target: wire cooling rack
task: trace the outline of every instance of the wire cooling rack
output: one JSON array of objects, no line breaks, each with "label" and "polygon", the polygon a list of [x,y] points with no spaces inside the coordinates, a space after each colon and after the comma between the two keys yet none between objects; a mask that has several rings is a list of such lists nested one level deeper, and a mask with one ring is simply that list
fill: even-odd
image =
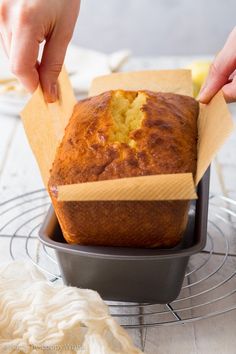
[{"label": "wire cooling rack", "polygon": [[[170,304],[165,305],[144,303],[145,304],[108,302],[111,314],[119,320],[120,324],[127,328],[134,328],[145,329],[149,327],[186,323],[222,314],[236,309],[236,194],[232,193],[230,198],[222,196],[211,196],[210,201],[208,232],[208,239],[206,247],[203,251],[191,257],[181,292],[178,298]],[[41,270],[47,275],[50,281],[61,281],[58,265],[53,250],[42,245],[37,236],[42,222],[50,205],[50,200],[45,190],[37,190],[0,203],[0,237],[6,248],[5,252],[10,252],[12,259],[28,258]]]}]

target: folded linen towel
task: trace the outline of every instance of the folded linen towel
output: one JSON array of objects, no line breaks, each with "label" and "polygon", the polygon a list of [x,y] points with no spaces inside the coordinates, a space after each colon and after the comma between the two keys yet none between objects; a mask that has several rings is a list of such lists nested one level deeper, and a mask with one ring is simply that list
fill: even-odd
[{"label": "folded linen towel", "polygon": [[23,261],[15,261],[0,267],[0,352],[5,354],[22,353],[47,353],[54,354],[59,353],[76,354],[141,354],[142,352],[134,346],[126,331],[111,317],[107,306],[95,291],[82,289],[49,283],[43,274],[29,262]]}]

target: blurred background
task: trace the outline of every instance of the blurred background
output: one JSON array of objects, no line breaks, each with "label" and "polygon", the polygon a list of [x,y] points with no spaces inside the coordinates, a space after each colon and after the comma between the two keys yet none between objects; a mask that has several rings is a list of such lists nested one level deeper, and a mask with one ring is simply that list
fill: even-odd
[{"label": "blurred background", "polygon": [[229,33],[236,23],[236,0],[230,0],[140,0],[81,0],[81,10],[73,40],[76,43],[84,47],[91,48],[108,53],[116,50],[120,48],[126,48],[131,49],[132,53],[137,56],[162,55],[183,55],[214,54],[220,49]]}]

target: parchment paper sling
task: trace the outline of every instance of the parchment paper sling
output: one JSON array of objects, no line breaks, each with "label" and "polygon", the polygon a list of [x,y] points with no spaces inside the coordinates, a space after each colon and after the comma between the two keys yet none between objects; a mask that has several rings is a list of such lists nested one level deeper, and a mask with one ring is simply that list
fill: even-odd
[{"label": "parchment paper sling", "polygon": [[[201,105],[198,121],[198,151],[197,172],[195,182],[191,173],[126,178],[109,181],[92,182],[62,186],[58,186],[58,200],[65,201],[106,200],[172,200],[197,199],[195,188],[217,152],[233,130],[234,125],[221,91],[207,105]],[[50,169],[54,160],[57,147],[63,138],[64,130],[72,114],[76,100],[66,72],[64,69],[59,78],[60,99],[57,103],[46,105],[40,86],[24,109],[21,115],[27,137],[37,160],[46,189],[50,173]],[[118,73],[94,79],[89,96],[98,94],[111,89],[125,89],[130,90],[147,89],[153,91],[170,92],[192,96],[192,89],[191,72],[187,70],[166,70],[162,71],[150,71],[126,73]]]}]

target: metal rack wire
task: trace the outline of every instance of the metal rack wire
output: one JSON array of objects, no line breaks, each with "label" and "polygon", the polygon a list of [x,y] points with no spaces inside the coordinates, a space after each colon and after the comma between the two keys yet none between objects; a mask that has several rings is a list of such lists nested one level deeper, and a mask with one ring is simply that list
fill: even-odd
[{"label": "metal rack wire", "polygon": [[[206,247],[202,252],[191,257],[181,292],[178,298],[170,304],[163,305],[146,303],[142,304],[109,302],[110,311],[126,329],[136,328],[144,330],[149,327],[160,326],[166,326],[191,322],[222,314],[236,309],[236,200],[222,196],[211,196],[210,201],[208,232],[208,239]],[[12,259],[27,258],[46,274],[50,281],[62,281],[53,250],[42,245],[39,241],[37,235],[42,222],[50,205],[50,200],[45,190],[37,190],[0,203],[0,238],[6,240],[3,242]]]}]

